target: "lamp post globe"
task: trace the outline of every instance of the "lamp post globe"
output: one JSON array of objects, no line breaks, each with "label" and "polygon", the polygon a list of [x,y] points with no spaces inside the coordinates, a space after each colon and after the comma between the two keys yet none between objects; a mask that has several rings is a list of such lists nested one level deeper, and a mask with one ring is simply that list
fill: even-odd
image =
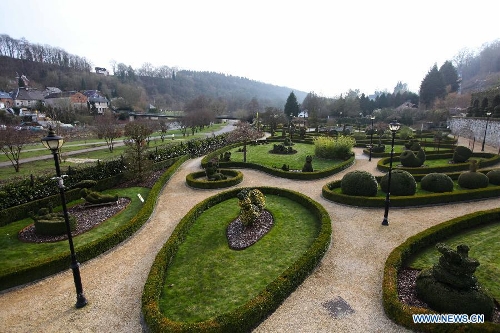
[{"label": "lamp post globe", "polygon": [[71,263],[71,267],[77,295],[77,301],[75,305],[76,308],[83,308],[87,303],[83,290],[79,268],[79,264],[76,258],[72,237],[65,195],[63,177],[61,175],[59,161],[59,150],[64,143],[64,139],[61,137],[56,135],[51,127],[49,127],[49,132],[47,136],[41,139],[42,144],[52,152],[54,159],[56,170],[56,175],[53,179],[57,180],[58,187],[60,192],[61,200],[69,245],[70,249]]},{"label": "lamp post globe", "polygon": [[391,182],[392,168],[394,149],[394,141],[396,132],[400,129],[401,125],[397,120],[393,120],[389,125],[389,128],[392,133],[391,147],[390,162],[388,177],[388,181],[386,197],[385,202],[385,210],[382,225],[387,226],[388,226],[388,217],[390,202],[390,194]]},{"label": "lamp post globe", "polygon": [[484,152],[485,143],[487,131],[489,118],[491,116],[491,112],[487,112],[486,114],[487,118],[486,123],[484,135],[482,144],[482,148],[481,151]]}]

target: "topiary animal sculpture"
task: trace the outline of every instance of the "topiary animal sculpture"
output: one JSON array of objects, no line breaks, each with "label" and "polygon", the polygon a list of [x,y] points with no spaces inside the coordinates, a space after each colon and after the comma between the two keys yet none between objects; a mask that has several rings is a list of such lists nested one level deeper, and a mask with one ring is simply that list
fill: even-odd
[{"label": "topiary animal sculpture", "polygon": [[405,167],[419,167],[423,165],[426,159],[426,156],[424,150],[420,148],[415,156],[415,153],[411,150],[406,150],[402,152],[400,156],[400,160],[401,164]]},{"label": "topiary animal sculpture", "polygon": [[253,224],[261,214],[265,207],[265,197],[262,192],[256,189],[249,190],[245,189],[240,191],[237,196],[239,200],[240,212],[239,218],[244,226],[249,226]]},{"label": "topiary animal sculpture", "polygon": [[493,299],[478,283],[474,273],[476,269],[480,264],[476,259],[468,257],[469,247],[463,244],[457,246],[457,250],[454,250],[442,243],[437,243],[436,248],[442,255],[439,259],[438,263],[431,268],[425,269],[418,274],[416,282],[416,289],[418,297],[425,302],[433,309],[439,312],[448,313],[479,314],[483,314],[485,320],[491,320],[494,308],[494,303]]},{"label": "topiary animal sculpture", "polygon": [[87,203],[92,204],[99,204],[115,202],[118,200],[118,195],[114,195],[102,194],[98,192],[92,191],[86,188],[85,188],[80,191],[81,198],[82,197]]},{"label": "topiary animal sculpture", "polygon": [[306,157],[306,161],[302,169],[302,172],[313,172],[312,159],[313,159],[311,155],[307,155]]},{"label": "topiary animal sculpture", "polygon": [[464,146],[457,146],[454,151],[453,158],[453,162],[456,163],[465,163],[472,155],[473,154],[471,150],[468,148]]},{"label": "topiary animal sculpture", "polygon": [[[65,218],[63,212],[53,212],[52,207],[50,206],[47,208],[43,208],[39,209],[38,214],[33,214],[33,212],[30,212],[30,217],[34,220],[35,232],[40,235],[59,235],[63,234],[67,232],[66,227]],[[74,216],[69,215],[70,230],[74,231],[76,227],[76,220]]]},{"label": "topiary animal sculpture", "polygon": [[[390,194],[398,196],[405,196],[414,195],[416,192],[416,182],[413,176],[408,172],[404,170],[396,170],[391,171],[391,183]],[[383,192],[387,193],[388,189],[388,173],[382,177],[380,183],[380,187]]]}]

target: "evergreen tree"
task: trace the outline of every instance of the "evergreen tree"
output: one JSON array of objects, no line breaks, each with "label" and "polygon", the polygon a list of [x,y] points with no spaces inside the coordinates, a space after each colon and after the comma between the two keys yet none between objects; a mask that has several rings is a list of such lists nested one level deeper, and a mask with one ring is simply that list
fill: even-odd
[{"label": "evergreen tree", "polygon": [[442,75],[445,86],[445,87],[450,86],[450,91],[448,92],[455,92],[457,91],[459,86],[458,81],[458,74],[456,69],[451,62],[452,61],[447,61],[440,67],[439,71]]},{"label": "evergreen tree", "polygon": [[446,90],[445,85],[442,74],[438,70],[436,63],[428,73],[423,80],[420,87],[420,103],[426,108],[431,106],[435,99],[444,97],[446,94]]},{"label": "evergreen tree", "polygon": [[299,105],[297,101],[296,97],[293,91],[292,91],[287,99],[284,109],[284,113],[287,118],[289,118],[291,114],[293,117],[297,117],[299,113]]}]

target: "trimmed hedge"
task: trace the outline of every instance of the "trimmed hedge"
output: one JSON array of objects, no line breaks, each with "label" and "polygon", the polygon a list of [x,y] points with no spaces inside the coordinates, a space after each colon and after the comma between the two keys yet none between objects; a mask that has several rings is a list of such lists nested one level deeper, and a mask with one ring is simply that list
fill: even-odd
[{"label": "trimmed hedge", "polygon": [[[391,195],[390,200],[391,207],[425,206],[426,205],[440,205],[448,203],[486,199],[494,197],[500,197],[500,186],[471,190],[456,190],[452,192],[440,193],[432,193],[424,195],[400,196],[395,196]],[[337,180],[326,184],[322,187],[322,194],[325,199],[335,202],[348,205],[363,207],[385,207],[385,198],[379,197],[357,196],[346,195],[334,190],[341,187],[341,180]],[[375,177],[379,179],[381,177]]]},{"label": "trimmed hedge", "polygon": [[332,229],[329,215],[321,205],[313,200],[297,192],[283,189],[268,187],[257,187],[264,194],[284,196],[299,203],[308,209],[317,217],[321,224],[320,232],[308,250],[293,264],[288,268],[275,280],[269,284],[255,297],[233,311],[219,315],[207,321],[193,323],[177,322],[170,320],[161,314],[158,302],[168,266],[192,226],[200,215],[207,209],[221,202],[235,197],[241,188],[226,191],[202,201],[190,210],[182,219],[168,240],[159,252],[153,264],[144,288],[142,299],[142,310],[149,332],[246,332],[255,327],[271,314],[305,279],[317,266],[329,247]]},{"label": "trimmed hedge", "polygon": [[448,175],[441,173],[431,173],[424,176],[421,180],[421,188],[426,191],[438,193],[448,192],[452,192],[454,188],[454,184],[452,179]]},{"label": "trimmed hedge", "polygon": [[347,173],[342,177],[341,183],[342,193],[347,195],[362,196],[376,196],[378,189],[378,183],[376,179],[373,175],[366,171],[359,170],[355,170]]},{"label": "trimmed hedge", "polygon": [[227,176],[227,179],[217,180],[207,180],[205,171],[200,171],[188,174],[186,177],[186,182],[190,187],[202,189],[214,189],[230,187],[241,183],[243,179],[243,175],[240,171],[228,169],[219,169],[219,172]]},{"label": "trimmed hedge", "polygon": [[[456,163],[447,165],[432,167],[420,167],[414,168],[398,166],[394,166],[396,164],[400,162],[400,157],[393,157],[393,168],[407,171],[412,174],[433,173],[431,172],[444,173],[469,170],[470,162],[462,163]],[[480,162],[480,166],[482,169],[500,163],[500,155],[488,153],[474,153],[473,157],[485,159]],[[390,157],[380,159],[377,164],[377,169],[383,172],[389,172],[389,167]],[[428,160],[449,158],[447,159],[452,160],[453,154],[428,154],[426,159]]]},{"label": "trimmed hedge", "polygon": [[[186,155],[177,160],[160,178],[154,185],[145,201],[141,210],[127,224],[117,228],[114,232],[103,237],[93,242],[84,244],[76,249],[79,261],[82,262],[89,260],[103,253],[117,245],[128,238],[140,228],[149,218],[156,204],[157,199],[166,182],[167,182],[181,164],[185,162],[189,157]],[[54,257],[49,261],[39,262],[35,263],[31,266],[20,269],[11,270],[0,276],[0,290],[2,290],[34,281],[67,269],[70,264],[70,257],[66,254],[62,254]]]},{"label": "trimmed hedge", "polygon": [[388,257],[385,264],[382,288],[383,289],[382,300],[385,313],[391,320],[398,324],[410,329],[421,332],[437,332],[441,333],[464,332],[491,333],[500,331],[500,324],[490,322],[486,322],[482,324],[414,324],[412,314],[434,314],[434,311],[428,309],[412,306],[402,303],[399,299],[397,282],[400,269],[404,267],[409,258],[426,248],[446,239],[460,232],[491,223],[499,223],[500,219],[500,209],[496,209],[477,212],[460,217],[451,220],[437,225],[423,231],[418,234],[411,237],[392,251]]},{"label": "trimmed hedge", "polygon": [[[219,166],[225,168],[249,168],[261,171],[277,177],[298,180],[311,180],[324,178],[340,172],[354,164],[355,158],[354,153],[350,158],[331,168],[323,170],[310,172],[296,172],[286,171],[276,168],[270,168],[259,164],[248,162],[242,162],[228,161],[230,162],[219,161]],[[205,156],[200,163],[204,169],[210,160],[229,150],[242,145],[240,142],[223,148]]]}]

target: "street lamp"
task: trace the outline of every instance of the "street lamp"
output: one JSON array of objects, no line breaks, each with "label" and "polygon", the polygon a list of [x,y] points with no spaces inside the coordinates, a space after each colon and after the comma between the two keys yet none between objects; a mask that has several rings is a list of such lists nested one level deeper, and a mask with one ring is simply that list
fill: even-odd
[{"label": "street lamp", "polygon": [[487,112],[486,114],[487,118],[486,125],[485,129],[484,136],[482,144],[482,148],[481,151],[484,152],[484,149],[486,137],[488,125],[489,117],[491,114],[491,112]]},{"label": "street lamp", "polygon": [[291,141],[292,138],[292,123],[293,113],[290,114],[289,129],[289,135]]},{"label": "street lamp", "polygon": [[394,141],[396,132],[400,129],[401,124],[396,121],[398,120],[394,120],[389,124],[389,128],[392,133],[391,151],[390,158],[390,164],[388,177],[388,181],[387,192],[385,202],[385,209],[384,218],[382,224],[382,225],[387,226],[388,224],[388,218],[390,199],[390,195],[392,167],[393,158],[394,150]]},{"label": "street lamp", "polygon": [[70,226],[68,213],[66,205],[66,200],[65,196],[63,178],[60,171],[58,151],[61,146],[63,145],[64,141],[62,137],[56,135],[51,127],[49,127],[49,135],[40,140],[46,148],[50,149],[54,157],[56,172],[56,177],[52,178],[58,181],[58,185],[60,193],[67,234],[71,255],[71,267],[77,294],[76,308],[81,308],[88,304],[84,294],[79,269],[79,264],[77,261],[73,244]]},{"label": "street lamp", "polygon": [[370,162],[372,158],[373,136],[374,124],[374,122],[375,116],[371,115],[373,116],[370,116],[371,122],[371,126],[370,143],[369,160]]}]

